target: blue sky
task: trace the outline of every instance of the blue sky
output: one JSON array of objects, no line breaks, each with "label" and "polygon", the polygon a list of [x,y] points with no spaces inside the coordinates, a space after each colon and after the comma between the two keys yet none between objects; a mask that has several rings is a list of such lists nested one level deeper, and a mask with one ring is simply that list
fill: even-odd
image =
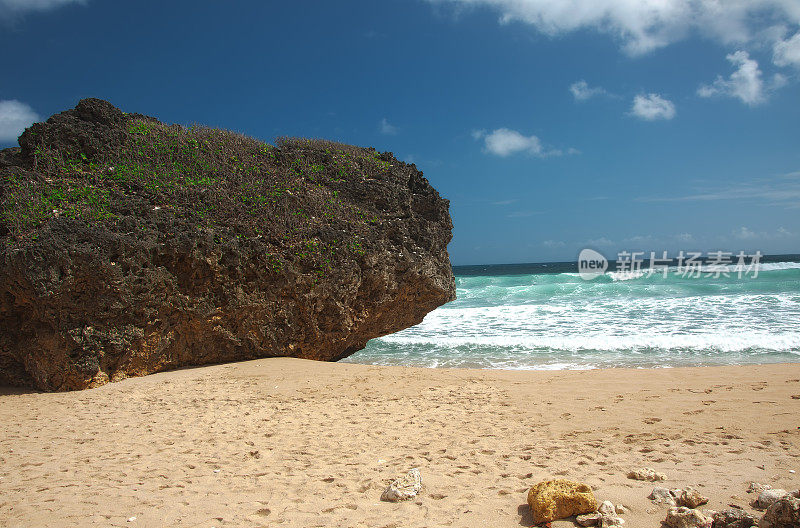
[{"label": "blue sky", "polygon": [[4,72],[0,80],[0,146],[12,146],[23,126],[74,105],[83,96],[106,98],[125,111],[147,113],[167,122],[200,123],[234,130],[269,141],[280,135],[322,137],[387,150],[417,166],[450,203],[455,228],[450,250],[454,264],[574,260],[582,247],[592,247],[611,257],[624,250],[800,252],[800,3],[796,0],[564,0],[496,0],[236,1],[0,0],[0,47]]}]

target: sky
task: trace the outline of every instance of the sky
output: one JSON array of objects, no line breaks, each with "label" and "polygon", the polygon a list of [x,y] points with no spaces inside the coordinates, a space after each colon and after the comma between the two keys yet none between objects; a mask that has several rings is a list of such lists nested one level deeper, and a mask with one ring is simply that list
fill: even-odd
[{"label": "sky", "polygon": [[25,126],[71,107],[82,97],[103,97],[127,112],[142,112],[169,123],[198,123],[233,130],[271,142],[278,136],[321,137],[388,151],[417,166],[451,205],[455,236],[449,247],[453,264],[569,261],[588,246],[613,259],[621,251],[667,251],[800,253],[800,0],[346,0],[240,1],[0,0],[0,147],[13,146]]}]

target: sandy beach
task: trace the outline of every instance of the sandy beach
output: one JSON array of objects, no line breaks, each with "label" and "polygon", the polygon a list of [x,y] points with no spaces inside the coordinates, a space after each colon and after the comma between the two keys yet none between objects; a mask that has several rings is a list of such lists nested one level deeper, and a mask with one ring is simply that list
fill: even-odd
[{"label": "sandy beach", "polygon": [[[530,485],[558,476],[590,483],[599,499],[627,505],[626,527],[660,526],[667,509],[646,499],[654,484],[626,479],[627,470],[646,465],[668,474],[664,487],[693,486],[712,499],[706,507],[719,510],[732,503],[749,509],[748,482],[755,481],[789,489],[799,488],[800,448],[800,364],[647,370],[521,371],[423,369],[326,363],[280,358],[167,372],[72,393],[39,393],[6,388],[0,392],[0,526],[18,527],[59,526],[217,527],[232,526],[530,526],[531,520],[524,496]],[[387,483],[414,467],[420,468],[425,488],[415,500],[400,504],[378,500]],[[574,526],[568,519],[553,526]]]}]

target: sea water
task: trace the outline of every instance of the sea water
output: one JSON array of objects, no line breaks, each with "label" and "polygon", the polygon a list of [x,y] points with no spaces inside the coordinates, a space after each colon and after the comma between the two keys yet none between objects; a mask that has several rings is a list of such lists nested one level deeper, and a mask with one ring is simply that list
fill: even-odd
[{"label": "sea water", "polygon": [[671,268],[664,274],[608,272],[590,281],[580,277],[576,263],[560,263],[455,267],[457,299],[429,313],[421,324],[391,335],[371,340],[365,349],[342,361],[357,363],[435,367],[514,369],[579,369],[621,367],[662,367],[800,362],[800,255],[765,258],[754,273],[703,274],[699,276],[682,276],[679,269]]}]

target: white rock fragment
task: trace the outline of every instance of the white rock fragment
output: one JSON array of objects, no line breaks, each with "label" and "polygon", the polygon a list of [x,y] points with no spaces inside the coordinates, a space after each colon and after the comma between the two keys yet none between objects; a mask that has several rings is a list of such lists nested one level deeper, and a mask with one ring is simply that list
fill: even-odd
[{"label": "white rock fragment", "polygon": [[616,512],[617,515],[621,515],[629,513],[629,510],[625,506],[621,504],[617,504],[615,508]]},{"label": "white rock fragment", "polygon": [[598,512],[595,512],[576,516],[576,521],[580,526],[585,527],[594,526],[598,524],[603,515]]},{"label": "white rock fragment", "polygon": [[421,474],[418,468],[413,468],[404,476],[392,482],[381,495],[381,500],[393,502],[401,501],[410,499],[416,496],[420,491],[422,487],[422,479]]},{"label": "white rock fragment", "polygon": [[667,476],[663,473],[655,471],[653,468],[646,467],[644,468],[640,468],[629,471],[627,475],[628,479],[647,481],[659,481],[666,480]]},{"label": "white rock fragment", "polygon": [[136,521],[137,517],[134,516],[127,518],[127,522],[132,522]]},{"label": "white rock fragment", "polygon": [[622,518],[618,517],[616,508],[611,501],[604,501],[595,512],[576,517],[576,522],[582,526],[592,526],[596,525],[601,528],[606,528],[623,525],[625,522]]},{"label": "white rock fragment", "polygon": [[603,515],[600,520],[599,524],[600,528],[607,528],[615,526],[621,526],[625,523],[624,519],[615,515]]},{"label": "white rock fragment", "polygon": [[603,515],[616,515],[616,509],[611,501],[604,501],[598,508],[598,512]]}]

